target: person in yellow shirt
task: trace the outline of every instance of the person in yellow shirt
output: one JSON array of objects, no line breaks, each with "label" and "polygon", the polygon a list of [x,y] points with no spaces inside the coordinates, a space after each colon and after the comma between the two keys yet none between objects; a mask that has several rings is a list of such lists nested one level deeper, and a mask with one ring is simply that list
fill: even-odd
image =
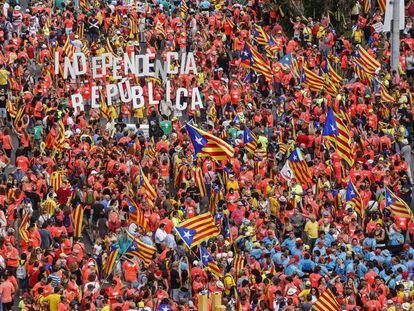
[{"label": "person in yellow shirt", "polygon": [[59,287],[55,287],[54,292],[55,293],[51,294],[44,298],[43,302],[47,302],[49,306],[49,310],[52,311],[58,311],[58,306],[61,299],[61,295],[59,293],[60,289]]},{"label": "person in yellow shirt", "polygon": [[316,217],[312,215],[308,218],[310,219],[306,222],[304,230],[306,234],[308,239],[308,243],[311,247],[311,250],[314,246],[315,242],[318,237],[319,224],[318,223],[315,218]]},{"label": "person in yellow shirt", "polygon": [[310,281],[306,281],[305,285],[305,289],[302,290],[299,295],[299,298],[306,298],[306,296],[310,293],[311,289],[311,285]]},{"label": "person in yellow shirt", "polygon": [[226,274],[223,281],[224,283],[225,291],[226,295],[230,295],[231,291],[234,290],[234,287],[236,284],[234,280],[235,269],[233,268],[231,268],[229,272],[229,273]]},{"label": "person in yellow shirt", "polygon": [[0,86],[6,86],[8,84],[9,80],[9,78],[10,72],[3,68],[1,69],[0,70]]},{"label": "person in yellow shirt", "polygon": [[228,192],[230,188],[234,189],[235,191],[239,189],[239,184],[237,180],[234,175],[235,174],[229,174],[229,179],[227,181],[226,185],[226,189]]},{"label": "person in yellow shirt", "polygon": [[357,28],[353,31],[352,36],[352,38],[355,44],[361,44],[363,39],[364,34],[362,29],[360,28],[362,27],[357,26]]}]

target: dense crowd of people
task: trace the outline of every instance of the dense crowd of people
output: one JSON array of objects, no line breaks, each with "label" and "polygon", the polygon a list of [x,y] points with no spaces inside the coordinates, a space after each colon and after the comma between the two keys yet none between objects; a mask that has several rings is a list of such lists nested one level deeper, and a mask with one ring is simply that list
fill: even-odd
[{"label": "dense crowd of people", "polygon": [[[206,310],[211,310],[213,294],[220,293],[226,310],[309,310],[328,289],[342,310],[414,310],[414,233],[412,212],[412,149],[414,133],[413,77],[414,73],[414,2],[406,2],[405,29],[401,31],[400,71],[390,70],[390,37],[374,26],[385,18],[377,1],[355,1],[351,12],[344,12],[349,28],[334,24],[328,13],[320,18],[291,16],[278,1],[166,1],[28,1],[5,0],[0,22],[0,146],[0,225],[0,310],[198,310],[200,294],[208,295]],[[171,101],[166,101],[166,84],[154,78],[154,97],[160,104],[135,109],[118,98],[113,106],[91,107],[91,87],[113,82],[111,75],[92,80],[90,70],[75,79],[65,79],[54,71],[56,51],[61,61],[72,51],[82,52],[89,57],[110,53],[155,53],[155,58],[164,59],[167,51],[194,52],[198,74],[181,73],[171,80],[171,95],[180,87],[199,87],[204,107],[179,111]],[[235,154],[219,161],[213,156],[194,156],[193,143],[186,126],[187,122],[229,143]],[[191,248],[173,227],[208,211],[221,233]],[[350,159],[324,134],[329,110],[341,115],[350,135]],[[302,158],[309,172],[304,179],[282,173],[293,151]],[[359,46],[381,65],[372,72],[360,61]],[[402,217],[386,201],[387,189],[410,216]],[[84,112],[72,107],[71,94],[83,94]],[[141,252],[148,247],[154,250],[149,259],[131,252],[132,243]],[[219,271],[211,269],[199,252],[206,250]],[[148,78],[137,78],[133,82],[141,85],[148,100]],[[247,148],[246,131],[257,139],[254,150]],[[349,198],[349,184],[360,195],[360,202]],[[263,62],[246,58],[247,45]],[[313,86],[312,73],[324,80],[324,86]],[[135,207],[144,215],[146,221],[131,218]],[[181,98],[182,103],[191,101],[191,93]],[[147,183],[152,185],[156,197],[152,199]],[[200,169],[202,182],[195,180]],[[331,83],[332,76],[341,78]]]}]

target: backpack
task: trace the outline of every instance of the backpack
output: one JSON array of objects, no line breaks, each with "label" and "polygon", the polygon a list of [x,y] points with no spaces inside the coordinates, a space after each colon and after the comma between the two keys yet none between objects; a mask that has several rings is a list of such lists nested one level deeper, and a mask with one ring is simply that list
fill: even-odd
[{"label": "backpack", "polygon": [[25,279],[27,275],[26,272],[26,268],[25,270],[24,264],[24,262],[22,266],[21,262],[20,261],[16,271],[16,277],[19,279]]}]

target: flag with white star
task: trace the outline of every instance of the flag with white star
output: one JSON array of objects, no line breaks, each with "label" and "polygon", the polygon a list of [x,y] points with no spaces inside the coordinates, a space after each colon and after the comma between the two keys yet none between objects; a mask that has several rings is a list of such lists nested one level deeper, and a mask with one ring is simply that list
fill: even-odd
[{"label": "flag with white star", "polygon": [[300,184],[305,185],[311,180],[311,176],[308,165],[299,148],[295,148],[291,153],[282,169],[281,173],[284,178],[289,181],[294,179],[296,181]]},{"label": "flag with white star", "polygon": [[187,123],[186,126],[190,139],[194,148],[194,156],[209,156],[218,161],[226,160],[234,155],[234,148],[226,142],[210,133],[204,131],[191,124]]},{"label": "flag with white star", "polygon": [[184,227],[177,227],[175,228],[178,234],[181,238],[186,244],[186,245],[190,247],[194,238],[194,236],[196,232],[195,230],[186,228]]},{"label": "flag with white star", "polygon": [[208,239],[215,237],[221,233],[215,223],[214,219],[210,213],[205,213],[186,220],[175,227],[176,232],[189,248],[196,246]]},{"label": "flag with white star", "polygon": [[257,148],[258,142],[258,140],[255,134],[250,131],[247,127],[248,126],[244,126],[243,131],[243,141],[245,149],[249,152],[254,154]]},{"label": "flag with white star", "polygon": [[160,304],[158,307],[158,311],[173,311],[173,310],[170,305],[166,304]]},{"label": "flag with white star", "polygon": [[385,191],[385,205],[392,213],[394,215],[398,217],[413,219],[413,214],[410,208],[406,202],[405,202],[396,195],[388,188],[386,188]]},{"label": "flag with white star", "polygon": [[215,261],[211,255],[206,248],[202,247],[200,249],[200,256],[202,264],[206,267],[206,269],[211,271],[213,274],[219,278],[223,277],[222,276],[222,273],[220,269]]},{"label": "flag with white star", "polygon": [[351,181],[349,181],[349,182],[346,189],[345,200],[346,203],[353,206],[355,211],[362,217],[364,217],[364,208],[362,199],[360,195],[355,187]]},{"label": "flag with white star", "polygon": [[323,138],[327,139],[335,144],[335,148],[339,155],[352,167],[354,162],[353,155],[353,148],[351,139],[351,135],[348,127],[347,120],[346,116],[342,112],[336,113],[330,108],[327,115],[323,129]]},{"label": "flag with white star", "polygon": [[334,113],[332,109],[329,109],[325,122],[325,124],[323,130],[323,136],[338,136],[338,129]]}]

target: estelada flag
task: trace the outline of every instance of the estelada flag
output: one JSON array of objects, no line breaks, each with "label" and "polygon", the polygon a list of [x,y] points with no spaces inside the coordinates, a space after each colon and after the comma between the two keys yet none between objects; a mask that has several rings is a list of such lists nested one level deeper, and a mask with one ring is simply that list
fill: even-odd
[{"label": "estelada flag", "polygon": [[174,228],[180,237],[186,244],[190,248],[198,245],[204,241],[211,238],[215,237],[220,234],[220,232],[211,214],[209,213],[206,213],[193,217],[181,223]]},{"label": "estelada flag", "polygon": [[195,155],[200,156],[209,156],[216,160],[225,160],[234,155],[234,148],[228,144],[228,143],[212,134],[204,131],[194,126],[187,123],[186,128],[189,134],[192,143],[194,148]]}]

